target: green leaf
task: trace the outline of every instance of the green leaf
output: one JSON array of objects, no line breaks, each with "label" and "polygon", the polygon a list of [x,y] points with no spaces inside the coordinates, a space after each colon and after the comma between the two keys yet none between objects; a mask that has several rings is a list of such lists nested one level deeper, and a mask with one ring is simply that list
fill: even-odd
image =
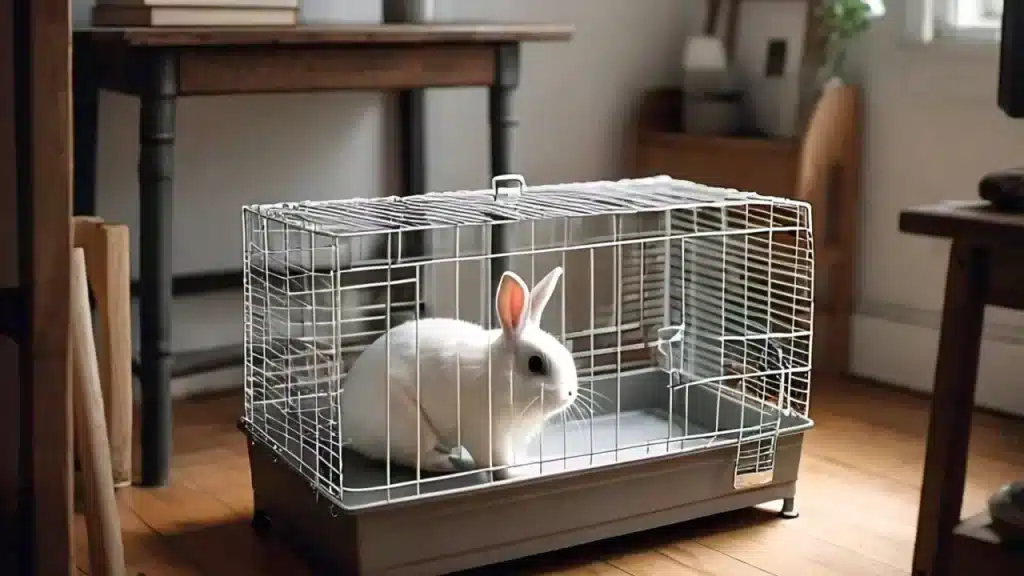
[{"label": "green leaf", "polygon": [[825,0],[816,10],[821,22],[821,32],[830,42],[837,41],[847,41],[866,31],[870,26],[870,8],[867,3],[862,0]]}]

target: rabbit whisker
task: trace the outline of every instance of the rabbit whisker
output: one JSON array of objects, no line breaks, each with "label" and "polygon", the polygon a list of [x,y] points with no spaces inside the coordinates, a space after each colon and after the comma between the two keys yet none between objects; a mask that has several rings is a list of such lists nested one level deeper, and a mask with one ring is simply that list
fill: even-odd
[{"label": "rabbit whisker", "polygon": [[588,398],[584,396],[579,396],[577,399],[577,403],[583,403],[583,408],[586,408],[592,412],[595,406],[595,403],[593,399]]},{"label": "rabbit whisker", "polygon": [[[611,403],[609,399],[605,398],[601,399],[592,395],[582,393],[578,395],[580,400],[587,402],[591,405],[598,406],[602,404],[601,400],[608,400],[609,403]],[[583,392],[585,389],[580,388],[580,392]],[[587,392],[591,392],[588,389]]]},{"label": "rabbit whisker", "polygon": [[591,398],[595,397],[600,398],[606,400],[610,402],[611,398],[597,391],[592,388],[584,388],[580,387],[579,390],[589,392],[591,396]]},{"label": "rabbit whisker", "polygon": [[589,404],[582,403],[575,406],[578,411],[583,415],[592,414],[594,413],[594,407]]},{"label": "rabbit whisker", "polygon": [[565,420],[565,424],[570,424],[575,427],[579,424],[576,416],[575,407],[573,404],[569,404],[564,412]]},{"label": "rabbit whisker", "polygon": [[586,439],[587,435],[586,422],[589,421],[588,416],[581,407],[577,405],[573,405],[574,410],[578,417],[578,418],[574,420],[578,437]]},{"label": "rabbit whisker", "polygon": [[578,432],[578,422],[573,411],[572,404],[567,409],[565,413],[565,418],[564,422],[567,427],[565,430],[567,432],[571,431],[574,434]]},{"label": "rabbit whisker", "polygon": [[574,405],[570,403],[566,408],[564,412],[563,411],[564,420],[567,424],[575,422],[575,418]]},{"label": "rabbit whisker", "polygon": [[579,417],[575,419],[578,425],[582,426],[582,421],[587,419],[587,416],[579,406],[575,404],[572,404],[571,407],[575,415]]},{"label": "rabbit whisker", "polygon": [[603,405],[595,401],[589,401],[591,402],[581,403],[581,407],[588,413],[592,415],[597,415],[603,412],[602,408],[604,408]]},{"label": "rabbit whisker", "polygon": [[523,418],[532,406],[532,405],[542,398],[539,396],[535,396],[521,411],[518,415],[516,419],[518,420]]}]

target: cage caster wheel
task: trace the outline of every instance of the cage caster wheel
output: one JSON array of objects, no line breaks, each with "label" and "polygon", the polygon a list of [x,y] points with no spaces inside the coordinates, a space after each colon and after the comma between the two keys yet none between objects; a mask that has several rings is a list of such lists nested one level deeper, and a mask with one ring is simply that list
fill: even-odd
[{"label": "cage caster wheel", "polygon": [[799,517],[799,513],[795,505],[795,498],[787,498],[783,500],[783,504],[779,514],[780,517],[784,519],[795,519]]},{"label": "cage caster wheel", "polygon": [[271,521],[268,515],[264,512],[260,510],[255,510],[251,521],[251,525],[254,531],[258,534],[265,534],[269,532],[271,528]]}]

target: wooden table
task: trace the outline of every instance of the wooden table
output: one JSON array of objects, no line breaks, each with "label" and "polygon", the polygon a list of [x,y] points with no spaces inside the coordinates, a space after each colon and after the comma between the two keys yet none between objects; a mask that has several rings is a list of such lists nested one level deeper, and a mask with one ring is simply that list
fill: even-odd
[{"label": "wooden table", "polygon": [[[343,25],[326,27],[179,29],[86,29],[75,32],[75,214],[92,214],[95,210],[95,152],[98,90],[105,89],[138,96],[140,103],[138,178],[140,199],[140,277],[138,282],[141,347],[137,369],[141,384],[141,484],[162,486],[168,481],[171,446],[170,377],[222,367],[241,358],[240,344],[204,357],[176,357],[170,352],[172,277],[171,269],[175,123],[177,99],[185,96],[354,90],[413,91],[429,87],[488,86],[491,170],[494,175],[510,173],[511,97],[519,82],[519,46],[524,41],[568,41],[573,29],[559,25],[512,24],[492,25],[457,23],[420,25]],[[422,122],[405,114],[401,153],[404,195],[426,192]],[[241,273],[234,271],[228,275],[240,287]]]},{"label": "wooden table", "polygon": [[[986,202],[949,202],[943,204],[905,209],[900,216],[900,229],[905,232],[952,239],[942,318],[941,332],[930,418],[913,565],[913,576],[970,576],[952,568],[977,553],[977,538],[968,537],[976,531],[969,521],[958,527],[965,483],[969,439],[981,343],[984,311],[986,304],[1024,310],[1024,214],[1001,213],[990,208]],[[1018,565],[1004,572],[983,572],[987,574],[1024,574],[1024,565]]]}]

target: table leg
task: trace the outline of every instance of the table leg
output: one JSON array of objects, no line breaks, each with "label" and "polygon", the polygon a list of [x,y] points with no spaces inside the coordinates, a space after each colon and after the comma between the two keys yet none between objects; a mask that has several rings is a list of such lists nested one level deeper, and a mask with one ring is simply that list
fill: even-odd
[{"label": "table leg", "polygon": [[[402,181],[401,196],[407,196],[426,194],[425,143],[425,89],[404,90],[398,94],[399,138],[399,151]],[[403,234],[402,249],[403,256],[419,257],[423,255],[422,233],[418,231]]]},{"label": "table leg", "polygon": [[[425,166],[425,114],[424,89],[399,91],[397,98],[399,168],[400,175],[399,194],[404,197],[418,195],[426,193]],[[374,248],[374,258],[387,259],[393,263],[406,259],[422,257],[425,253],[423,231],[414,231],[379,235]],[[391,291],[391,302],[411,302],[416,298],[414,287],[404,284],[371,290],[376,305],[383,306],[387,303],[387,292]],[[415,310],[389,309],[392,326],[414,318]],[[422,296],[416,305],[421,318],[427,314]],[[375,322],[365,328],[369,330],[384,329],[385,322]],[[381,272],[378,282],[387,282],[387,276]],[[398,277],[393,275],[392,281],[398,281]]]},{"label": "table leg", "polygon": [[[399,137],[399,150],[402,182],[401,195],[406,196],[420,195],[427,193],[425,155],[425,89],[404,90],[398,94]],[[398,243],[392,242],[392,262],[410,258],[417,258],[425,255],[424,234],[421,230],[398,234]],[[395,289],[392,294],[393,302],[396,297],[401,301],[416,301],[415,289],[408,285]],[[415,318],[416,310],[409,310],[406,317],[392,318],[392,322],[409,320]],[[414,304],[422,317],[424,312],[422,298]]]},{"label": "table leg", "polygon": [[73,66],[74,168],[73,215],[96,215],[96,149],[99,87],[96,77],[90,39],[86,37],[78,37],[74,44],[73,56],[74,60]]},{"label": "table leg", "polygon": [[[518,86],[520,69],[519,44],[501,44],[496,48],[495,69],[495,80],[489,89],[490,161],[492,176],[508,174],[511,168],[512,131],[516,123],[513,113],[512,98],[515,90]],[[507,257],[491,258],[490,265],[491,287],[490,294],[494,294],[500,282],[500,277],[507,268]],[[506,251],[503,232],[501,226],[494,226],[491,233],[491,254],[499,254]]]},{"label": "table leg", "polygon": [[940,340],[931,408],[913,564],[913,576],[947,576],[949,566],[948,552],[953,528],[959,522],[966,474],[970,431],[984,315],[989,279],[989,249],[954,241],[951,250],[947,274]]},{"label": "table leg", "polygon": [[141,434],[141,478],[143,486],[162,486],[168,482],[172,444],[172,427],[170,391],[171,361],[170,341],[171,337],[170,310],[172,299],[171,259],[173,163],[177,86],[177,63],[175,55],[169,51],[154,51],[144,66],[145,76],[141,98],[138,173],[140,196],[140,292],[139,296],[140,326]]}]

